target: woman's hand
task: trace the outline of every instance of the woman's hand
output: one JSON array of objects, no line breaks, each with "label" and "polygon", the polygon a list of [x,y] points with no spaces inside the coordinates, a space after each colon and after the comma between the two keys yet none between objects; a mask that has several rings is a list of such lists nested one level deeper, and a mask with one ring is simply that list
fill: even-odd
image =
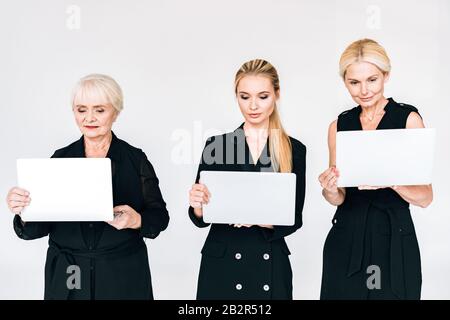
[{"label": "woman's hand", "polygon": [[339,170],[333,165],[332,165],[320,175],[318,179],[320,183],[322,188],[323,188],[322,193],[325,199],[331,204],[336,206],[340,205],[344,202],[345,198],[345,188],[338,188],[337,184],[340,174]]},{"label": "woman's hand", "polygon": [[6,199],[8,207],[14,214],[20,215],[24,208],[29,205],[31,201],[30,194],[29,192],[23,189],[16,187],[11,188],[8,193]]},{"label": "woman's hand", "polygon": [[119,230],[128,228],[133,229],[139,229],[141,226],[141,215],[134,210],[134,209],[127,205],[122,205],[114,207],[114,221],[107,221],[108,224]]},{"label": "woman's hand", "polygon": [[361,185],[363,186],[358,186],[358,189],[361,190],[376,190],[380,189],[391,188],[395,190],[396,188],[396,186],[373,186]]},{"label": "woman's hand", "polygon": [[249,228],[253,226],[254,225],[248,224],[229,224],[232,225],[237,228],[245,227]]},{"label": "woman's hand", "polygon": [[337,194],[338,192],[337,182],[339,177],[339,172],[337,168],[333,166],[323,172],[318,178],[322,188],[329,193],[333,194]]},{"label": "woman's hand", "polygon": [[272,225],[257,225],[263,228],[274,229],[274,226]]},{"label": "woman's hand", "polygon": [[189,195],[189,202],[190,206],[194,208],[194,212],[197,217],[201,218],[203,215],[202,208],[204,204],[208,204],[211,196],[210,192],[204,184],[198,183],[199,184],[194,184],[190,190]]},{"label": "woman's hand", "polygon": [[[252,224],[232,224],[233,226],[238,228],[245,227],[249,228],[253,226]],[[257,226],[264,228],[273,229],[273,225],[261,225],[263,224]]]}]

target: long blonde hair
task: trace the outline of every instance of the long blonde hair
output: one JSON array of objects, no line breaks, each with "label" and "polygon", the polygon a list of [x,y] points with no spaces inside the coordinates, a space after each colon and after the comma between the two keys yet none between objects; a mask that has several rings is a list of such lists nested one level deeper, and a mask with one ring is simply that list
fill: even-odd
[{"label": "long blonde hair", "polygon": [[373,64],[376,66],[385,74],[390,72],[391,68],[390,60],[384,48],[380,44],[375,41],[371,39],[362,39],[353,42],[345,49],[341,56],[339,63],[339,72],[341,77],[345,80],[345,74],[349,66],[354,63],[359,62],[368,62]]},{"label": "long blonde hair", "polygon": [[[276,172],[292,172],[292,146],[289,137],[283,128],[276,104],[275,104],[274,109],[269,118],[269,148],[272,166]],[[280,88],[278,74],[274,66],[267,61],[262,59],[256,59],[244,63],[237,72],[235,78],[235,94],[237,94],[237,88],[241,79],[249,75],[261,75],[269,78],[273,86],[275,92],[278,93]]]}]

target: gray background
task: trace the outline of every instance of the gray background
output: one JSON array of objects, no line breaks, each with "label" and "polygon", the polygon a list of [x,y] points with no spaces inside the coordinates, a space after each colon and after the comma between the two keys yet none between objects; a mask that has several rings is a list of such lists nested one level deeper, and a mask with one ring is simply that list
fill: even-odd
[{"label": "gray background", "polygon": [[[26,242],[16,237],[12,228],[12,217],[4,200],[8,189],[16,184],[15,159],[21,157],[49,157],[55,149],[65,146],[80,137],[72,115],[69,102],[70,91],[78,78],[92,72],[106,73],[114,77],[125,91],[125,108],[114,128],[119,137],[144,150],[155,167],[171,217],[169,228],[153,241],[147,240],[156,299],[194,299],[201,247],[208,230],[195,228],[187,218],[188,191],[194,179],[201,150],[206,136],[238,127],[242,120],[233,93],[233,76],[240,64],[252,58],[266,58],[276,66],[281,78],[281,117],[290,135],[299,139],[308,146],[307,173],[307,189],[303,228],[287,239],[291,249],[295,299],[318,299],[320,290],[323,245],[335,209],[322,199],[317,177],[327,166],[327,127],[340,111],[354,106],[338,75],[338,56],[350,42],[362,37],[372,37],[385,46],[393,64],[391,79],[386,88],[386,96],[419,107],[427,126],[437,128],[438,132],[434,185],[435,202],[427,209],[411,208],[423,259],[423,299],[449,299],[450,243],[449,153],[450,51],[450,2],[445,0],[421,1],[360,1],[301,1],[289,0],[219,1],[142,1],[20,0],[0,2],[0,103],[2,152],[0,163],[0,299],[41,299],[43,295],[43,275],[47,238]],[[74,4],[81,10],[79,24],[70,8]]]}]

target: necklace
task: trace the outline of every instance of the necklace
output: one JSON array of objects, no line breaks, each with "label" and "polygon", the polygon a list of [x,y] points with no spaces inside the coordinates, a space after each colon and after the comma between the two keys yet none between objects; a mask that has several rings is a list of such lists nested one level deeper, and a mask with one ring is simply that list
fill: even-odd
[{"label": "necklace", "polygon": [[384,115],[385,112],[383,111],[384,112],[379,112],[374,114],[374,115],[371,116],[373,117],[367,116],[369,115],[362,114],[362,116],[370,121],[373,121],[376,116],[380,116]]}]

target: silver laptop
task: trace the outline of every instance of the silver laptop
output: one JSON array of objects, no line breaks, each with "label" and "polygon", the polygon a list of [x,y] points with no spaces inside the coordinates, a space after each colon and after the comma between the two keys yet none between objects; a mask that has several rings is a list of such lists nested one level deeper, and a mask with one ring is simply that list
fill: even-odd
[{"label": "silver laptop", "polygon": [[399,129],[379,130],[345,131],[337,132],[336,141],[336,167],[340,170],[339,187],[351,187],[365,185],[374,186],[417,185],[430,184],[432,179],[436,130],[423,128],[421,129]]},{"label": "silver laptop", "polygon": [[210,223],[235,224],[294,225],[295,218],[296,175],[292,173],[252,172],[218,171],[202,171],[200,174],[200,182],[206,185],[211,194],[210,203],[203,206],[203,217],[205,222]]},{"label": "silver laptop", "polygon": [[30,192],[31,201],[29,206],[25,208],[21,215],[23,221],[113,221],[113,201],[111,167],[110,158],[54,158],[52,159],[17,159],[17,168],[18,186]]}]

